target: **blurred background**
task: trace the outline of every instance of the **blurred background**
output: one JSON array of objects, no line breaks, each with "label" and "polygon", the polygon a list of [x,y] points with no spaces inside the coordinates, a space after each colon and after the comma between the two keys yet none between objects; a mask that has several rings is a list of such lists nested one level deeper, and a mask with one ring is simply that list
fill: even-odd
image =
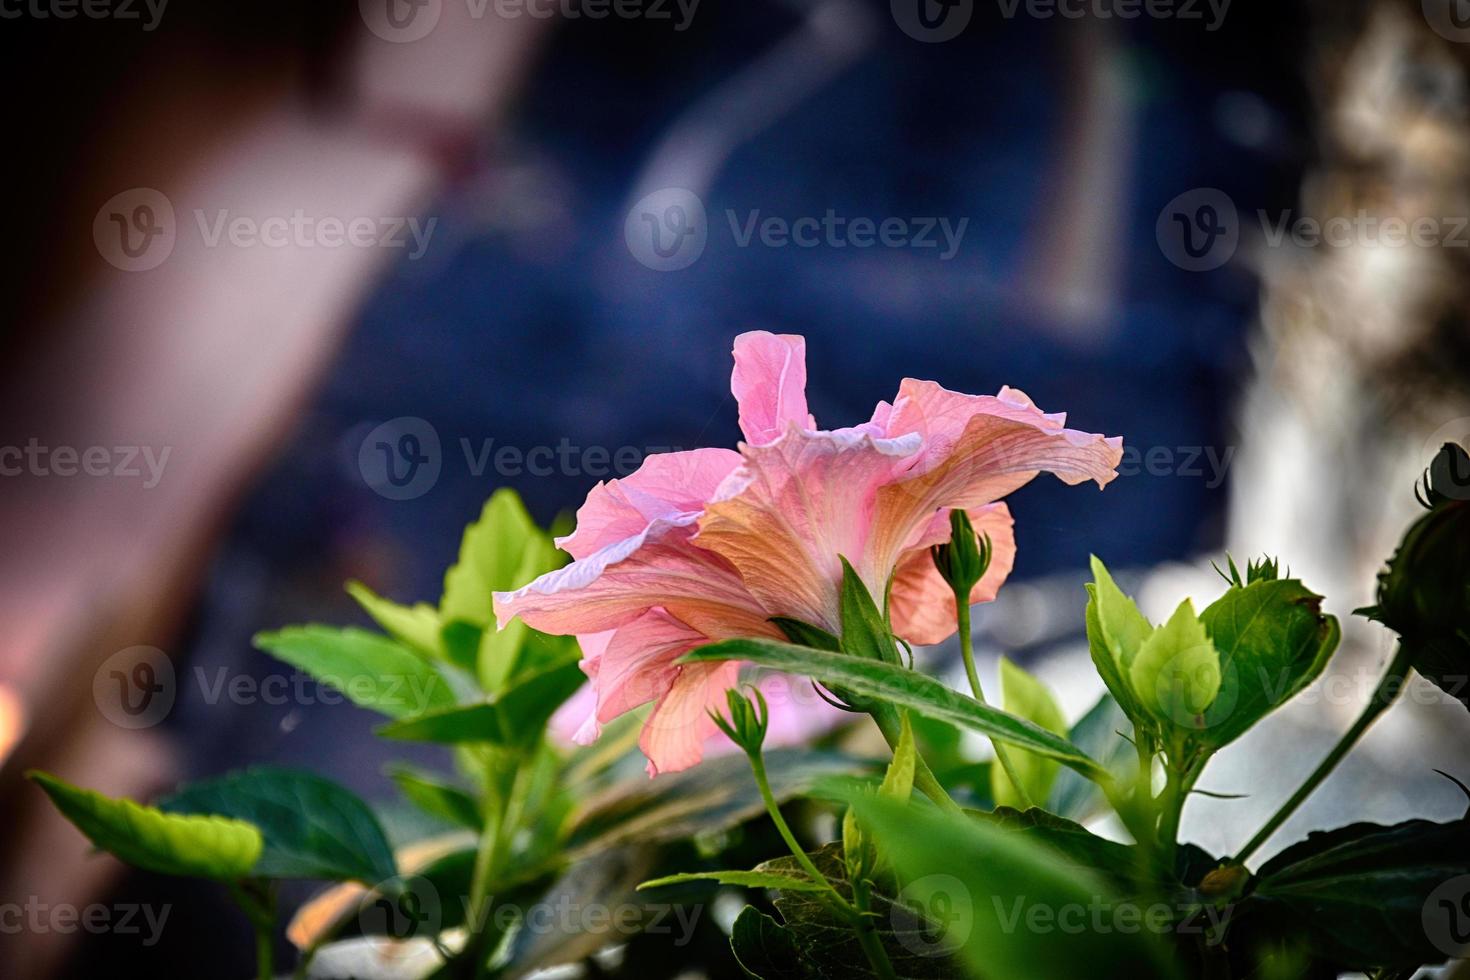
[{"label": "blurred background", "polygon": [[[195,975],[202,950],[249,959],[249,931],[220,893],[95,859],[19,774],[38,766],[108,793],[147,797],[181,779],[259,763],[305,766],[383,802],[391,795],[368,713],[304,693],[267,694],[287,668],[251,648],[251,634],[291,622],[363,620],[340,586],[353,577],[398,600],[435,599],[464,527],[495,487],[514,486],[540,521],[575,508],[596,481],[627,474],[649,453],[737,441],[729,342],[748,328],[807,335],[812,411],[826,428],[858,422],[907,375],[978,393],[1013,384],[1081,429],[1125,436],[1122,476],[1100,495],[1042,479],[1013,497],[1019,552],[1013,583],[976,620],[988,670],[1003,651],[1053,683],[1074,715],[1097,696],[1080,631],[1087,554],[1101,555],[1156,618],[1188,592],[1208,600],[1222,588],[1210,560],[1276,554],[1342,617],[1371,600],[1374,574],[1413,513],[1412,482],[1442,441],[1470,439],[1470,11],[1461,0],[1308,2],[1069,0],[381,0],[212,5],[186,0],[0,0],[11,233],[0,281],[0,750],[0,904],[173,902],[160,942],[79,930],[0,931],[0,976]],[[1390,648],[1356,622],[1325,682],[1222,756],[1204,788],[1227,794],[1253,747],[1289,743],[1264,778],[1279,794],[1192,803],[1184,825],[1238,821],[1238,837],[1196,840],[1222,850],[1240,843],[1355,716]],[[1430,769],[1463,758],[1448,734],[1464,716],[1437,702],[1392,714],[1279,839],[1354,816],[1457,814],[1464,800]],[[143,662],[163,695],[140,708],[117,685]],[[1375,762],[1408,744],[1423,761],[1388,783]]]}]

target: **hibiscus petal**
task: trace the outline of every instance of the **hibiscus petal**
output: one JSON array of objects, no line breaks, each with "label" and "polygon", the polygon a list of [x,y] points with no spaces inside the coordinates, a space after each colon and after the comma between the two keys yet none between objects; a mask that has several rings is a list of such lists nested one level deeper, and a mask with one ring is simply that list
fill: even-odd
[{"label": "hibiscus petal", "polygon": [[[929,547],[950,540],[949,508],[937,511],[929,526],[923,529],[916,545],[903,554],[894,577],[890,601],[890,611],[895,632],[913,645],[929,645],[941,642],[955,632],[957,611],[953,591],[934,565]],[[992,548],[991,561],[986,573],[973,589],[969,598],[971,604],[992,601],[1013,568],[1015,553],[1013,520],[1005,503],[996,503],[968,510],[975,531],[990,536]]]},{"label": "hibiscus petal", "polygon": [[921,432],[926,441],[909,474],[880,490],[870,560],[877,566],[894,563],[918,528],[926,526],[939,508],[960,506],[969,509],[993,502],[1026,484],[1041,472],[1050,472],[1069,485],[1094,479],[1101,488],[1113,479],[1122,454],[1122,440],[1063,428],[1062,416],[1042,414],[1022,393],[1007,388],[997,397],[960,395],[932,383],[905,380],[889,420],[889,434]]},{"label": "hibiscus petal", "polygon": [[815,421],[808,412],[805,390],[806,382],[805,339],[798,335],[777,335],[764,331],[742,333],[735,339],[733,352],[735,363],[731,380],[731,389],[737,401],[740,427],[747,441],[754,445],[769,443],[780,437],[791,422],[802,428],[815,429]]},{"label": "hibiscus petal", "polygon": [[689,768],[701,760],[705,741],[719,730],[707,712],[726,708],[725,691],[737,685],[739,666],[738,662],[688,664],[678,668],[678,675],[645,724],[640,737],[640,747],[648,759],[648,771],[650,776]]},{"label": "hibiscus petal", "polygon": [[768,614],[753,599],[728,561],[691,543],[695,513],[670,520],[658,519],[643,531],[541,577],[515,592],[495,592],[494,607],[501,626],[517,615],[529,626],[550,634],[587,634],[622,627],[657,606],[710,638],[780,635],[767,621]]},{"label": "hibiscus petal", "polygon": [[556,540],[557,545],[577,559],[585,558],[603,548],[641,532],[654,521],[701,510],[723,479],[740,464],[740,454],[728,449],[704,448],[682,452],[658,454],[647,457],[637,471],[627,477],[597,484],[590,492],[578,512],[575,532]]},{"label": "hibiscus petal", "polygon": [[[837,598],[841,574],[840,556],[846,556],[861,572],[878,489],[892,480],[921,445],[918,435],[895,440],[877,439],[859,430],[807,431],[792,425],[780,439],[770,445],[742,445],[743,466],[726,480],[700,520],[695,543],[727,559],[762,605],[774,614],[795,617],[835,632],[839,628]],[[870,589],[881,589],[892,567],[881,569],[880,580],[866,581]]]}]

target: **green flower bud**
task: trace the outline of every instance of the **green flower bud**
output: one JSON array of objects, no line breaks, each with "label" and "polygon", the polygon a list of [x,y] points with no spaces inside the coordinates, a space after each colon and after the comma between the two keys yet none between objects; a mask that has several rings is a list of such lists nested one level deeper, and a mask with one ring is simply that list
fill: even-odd
[{"label": "green flower bud", "polygon": [[1398,633],[1414,669],[1470,708],[1470,456],[1459,446],[1447,443],[1432,462],[1420,500],[1429,510],[1412,525],[1379,580],[1378,607],[1364,611]]},{"label": "green flower bud", "polygon": [[975,531],[967,513],[961,507],[950,510],[952,536],[949,543],[932,546],[931,553],[936,568],[958,596],[967,599],[976,584],[981,580],[988,569],[992,555],[992,545],[988,535],[981,536]]},{"label": "green flower bud", "polygon": [[762,693],[756,687],[750,687],[754,702],[737,689],[731,689],[726,692],[729,714],[728,719],[716,711],[708,712],[716,724],[732,741],[749,755],[756,755],[760,752],[768,727],[769,717],[767,704]]}]

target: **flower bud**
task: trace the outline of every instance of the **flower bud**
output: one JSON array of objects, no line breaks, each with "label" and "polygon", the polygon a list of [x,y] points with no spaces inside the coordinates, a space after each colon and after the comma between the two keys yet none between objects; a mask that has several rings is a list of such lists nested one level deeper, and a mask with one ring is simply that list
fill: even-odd
[{"label": "flower bud", "polygon": [[933,546],[931,552],[936,568],[955,593],[966,601],[974,587],[983,577],[988,569],[992,554],[992,545],[988,535],[980,536],[976,532],[967,513],[961,507],[950,510],[951,542]]},{"label": "flower bud", "polygon": [[1470,549],[1470,456],[1459,446],[1447,443],[1432,462],[1420,500],[1429,510],[1411,526],[1385,571],[1379,575],[1378,604],[1369,614],[1397,632],[1415,670],[1470,707]]},{"label": "flower bud", "polygon": [[749,755],[759,754],[767,731],[769,718],[768,707],[763,695],[757,688],[751,686],[750,691],[753,696],[753,701],[737,689],[731,689],[726,692],[729,714],[728,719],[712,709],[709,713],[718,727],[739,747]]}]

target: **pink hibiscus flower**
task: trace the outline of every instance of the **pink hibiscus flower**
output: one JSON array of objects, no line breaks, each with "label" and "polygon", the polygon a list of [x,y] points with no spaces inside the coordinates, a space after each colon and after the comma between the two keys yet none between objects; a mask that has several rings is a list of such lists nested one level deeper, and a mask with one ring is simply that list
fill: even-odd
[{"label": "pink hibiscus flower", "polygon": [[955,631],[954,596],[930,561],[929,547],[949,539],[949,509],[960,506],[993,542],[993,562],[969,600],[991,601],[1012,567],[1015,548],[1010,511],[998,500],[1046,470],[1069,484],[1113,480],[1122,452],[1121,439],[1066,429],[1064,415],[1042,413],[1022,392],[1004,387],[997,396],[972,396],[949,391],[932,382],[904,379],[893,402],[881,402],[868,422],[846,429],[819,430],[806,407],[805,341],[799,336],[752,332],[735,338],[732,384],[745,441],[735,451],[713,448],[650,456],[635,474],[595,486],[578,512],[576,531],[557,543],[576,560],[514,592],[495,594],[495,610],[501,626],[516,616],[538,631],[578,636],[596,704],[577,736],[584,743],[596,738],[602,723],[650,701],[657,702],[639,740],[652,774],[684,769],[700,761],[706,739],[718,731],[706,712],[724,705],[724,692],[738,683],[739,662],[676,664],[679,657],[700,645],[736,637],[784,638],[769,618],[789,616],[838,633],[841,557],[846,557],[873,595],[881,598],[892,579],[890,609],[894,633],[913,644],[937,643]]}]

